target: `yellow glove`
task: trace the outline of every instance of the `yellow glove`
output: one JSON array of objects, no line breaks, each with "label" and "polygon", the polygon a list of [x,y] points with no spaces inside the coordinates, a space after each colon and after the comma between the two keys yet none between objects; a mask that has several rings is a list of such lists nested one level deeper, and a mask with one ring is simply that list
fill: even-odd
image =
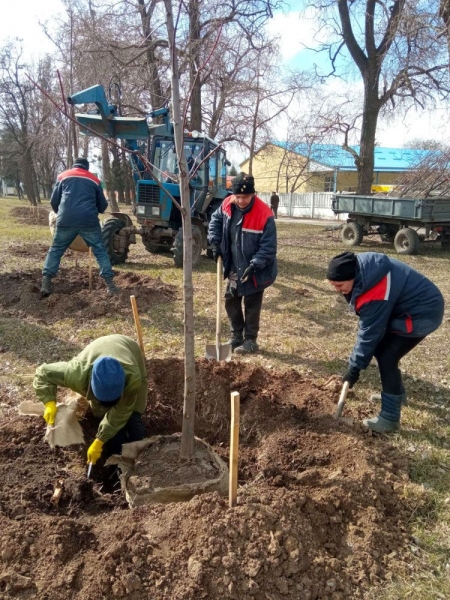
[{"label": "yellow glove", "polygon": [[101,455],[104,442],[96,438],[93,442],[89,448],[87,452],[87,462],[90,463],[95,464],[100,457]]},{"label": "yellow glove", "polygon": [[56,414],[58,409],[57,410],[56,402],[54,401],[50,401],[45,404],[44,416],[43,414],[43,416],[45,420],[48,425],[54,425],[55,419]]}]

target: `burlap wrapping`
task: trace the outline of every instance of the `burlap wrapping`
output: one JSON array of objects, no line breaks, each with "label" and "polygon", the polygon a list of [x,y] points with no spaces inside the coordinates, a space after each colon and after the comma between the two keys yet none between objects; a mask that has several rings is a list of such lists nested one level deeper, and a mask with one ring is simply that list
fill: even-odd
[{"label": "burlap wrapping", "polygon": [[[54,426],[47,425],[44,440],[53,448],[57,446],[64,447],[76,444],[84,444],[84,437],[82,429],[78,419],[80,415],[80,407],[77,396],[68,397],[63,403],[57,403],[58,410],[56,414]],[[41,402],[29,401],[24,401],[18,407],[18,411],[20,415],[43,417],[44,411],[44,406]]]},{"label": "burlap wrapping", "polygon": [[[80,252],[88,252],[89,248],[83,239],[78,235],[69,247],[72,250]],[[52,211],[49,214],[49,224],[52,236],[54,236],[56,224],[57,214]]]},{"label": "burlap wrapping", "polygon": [[180,439],[180,434],[174,434],[169,436],[153,436],[143,440],[122,445],[122,455],[114,455],[107,460],[106,464],[117,464],[121,470],[120,479],[122,488],[130,507],[160,503],[166,503],[187,501],[199,494],[216,491],[223,495],[228,494],[228,469],[225,463],[212,449],[208,444],[199,438],[195,438],[196,442],[203,444],[209,456],[210,462],[217,468],[217,476],[213,479],[199,483],[193,482],[171,487],[155,488],[148,486],[140,486],[137,491],[130,479],[134,474],[134,465],[142,451],[163,438],[171,441]]}]

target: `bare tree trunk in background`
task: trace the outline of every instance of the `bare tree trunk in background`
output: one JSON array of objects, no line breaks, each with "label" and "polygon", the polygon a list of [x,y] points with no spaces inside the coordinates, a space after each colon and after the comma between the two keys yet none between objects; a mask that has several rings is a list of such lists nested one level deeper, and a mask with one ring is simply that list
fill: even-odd
[{"label": "bare tree trunk in background", "polygon": [[146,56],[147,65],[149,72],[149,78],[150,82],[149,87],[150,99],[153,110],[160,108],[164,103],[164,101],[161,82],[158,69],[159,63],[155,54],[156,45],[154,43],[150,21],[151,13],[148,12],[145,4],[145,0],[137,0],[138,8],[140,14],[144,38],[144,43],[147,47]]},{"label": "bare tree trunk in background", "polygon": [[202,125],[201,85],[200,75],[198,73],[198,68],[200,64],[200,25],[199,4],[199,0],[189,0],[188,8],[189,20],[189,64],[190,82],[191,96],[190,119],[190,131],[194,130],[201,131]]},{"label": "bare tree trunk in background", "polygon": [[34,173],[33,173],[31,152],[28,150],[26,150],[22,158],[22,166],[23,180],[24,192],[32,206],[36,206],[37,204],[34,187]]},{"label": "bare tree trunk in background", "polygon": [[119,209],[112,184],[112,178],[110,162],[109,156],[108,145],[106,141],[102,140],[101,144],[102,152],[102,161],[103,175],[107,198],[108,198],[112,212],[119,212]]},{"label": "bare tree trunk in background", "polygon": [[133,197],[131,191],[134,186],[134,182],[132,176],[130,165],[124,150],[122,150],[121,153],[122,157],[122,161],[124,173],[124,187],[125,205],[131,205],[133,201]]},{"label": "bare tree trunk in background", "polygon": [[172,73],[172,104],[175,144],[179,166],[180,189],[181,195],[183,231],[183,280],[184,302],[184,329],[185,353],[184,364],[185,368],[183,417],[180,455],[181,459],[191,459],[194,453],[194,434],[195,400],[196,385],[195,380],[194,310],[192,270],[192,231],[188,172],[184,151],[183,126],[180,103],[178,61],[171,0],[164,0],[166,11],[166,17]]}]

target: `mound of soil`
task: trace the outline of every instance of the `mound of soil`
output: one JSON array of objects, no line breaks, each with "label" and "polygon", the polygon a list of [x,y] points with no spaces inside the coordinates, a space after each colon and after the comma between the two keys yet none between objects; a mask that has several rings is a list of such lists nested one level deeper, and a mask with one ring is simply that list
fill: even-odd
[{"label": "mound of soil", "polygon": [[[244,363],[215,363],[204,359],[197,362],[196,436],[204,438],[227,461],[231,390],[241,393],[241,438],[239,462],[238,507],[231,509],[217,493],[205,494],[185,503],[128,509],[121,491],[108,489],[99,467],[92,480],[86,481],[86,447],[50,450],[43,441],[44,426],[40,418],[4,416],[0,441],[0,520],[0,597],[44,600],[108,598],[171,600],[234,598],[238,599],[299,600],[364,598],[370,586],[377,585],[408,566],[408,509],[401,493],[408,478],[408,463],[385,440],[370,436],[355,424],[332,420],[340,386],[320,385],[294,372],[278,373]],[[183,368],[182,360],[149,360],[148,408],[145,417],[148,434],[179,432],[182,418]],[[94,437],[97,425],[90,415],[83,423],[87,444]],[[58,505],[50,501],[57,481],[63,481],[64,488]],[[0,402],[11,405],[10,395],[3,393]]]},{"label": "mound of soil", "polygon": [[3,316],[29,317],[48,323],[53,323],[70,316],[80,320],[93,319],[111,314],[117,314],[118,309],[125,314],[131,313],[129,295],[135,295],[139,310],[148,310],[157,302],[169,302],[177,298],[177,287],[162,282],[159,278],[154,279],[131,272],[118,271],[114,279],[121,292],[115,297],[107,296],[104,281],[98,275],[93,276],[92,291],[89,293],[89,276],[86,268],[69,267],[61,269],[53,280],[54,292],[50,297],[41,299],[40,288],[42,277],[41,271],[19,272],[0,274],[0,305],[3,309]]},{"label": "mound of soil", "polygon": [[15,218],[19,222],[28,225],[38,224],[41,225],[49,225],[49,214],[51,210],[50,206],[38,205],[37,207],[33,207],[28,202],[23,206],[13,207],[10,212],[11,216]]}]

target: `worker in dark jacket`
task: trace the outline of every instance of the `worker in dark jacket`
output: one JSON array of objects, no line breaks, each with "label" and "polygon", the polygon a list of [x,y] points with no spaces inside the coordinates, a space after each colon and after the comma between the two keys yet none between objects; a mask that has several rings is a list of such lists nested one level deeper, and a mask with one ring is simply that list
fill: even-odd
[{"label": "worker in dark jacket", "polygon": [[87,455],[88,462],[95,464],[103,452],[105,457],[121,452],[122,443],[143,440],[145,432],[142,416],[146,408],[148,384],[145,364],[140,347],[133,339],[123,335],[115,334],[101,337],[90,343],[83,351],[70,361],[44,364],[37,368],[33,384],[36,395],[45,405],[44,418],[48,425],[53,425],[57,411],[56,397],[58,387],[68,388],[86,398],[94,415],[100,419],[98,431],[95,439],[89,447]]},{"label": "worker in dark jacket", "polygon": [[280,200],[279,196],[277,192],[273,191],[270,198],[270,206],[273,212],[275,219],[277,219],[278,208]]},{"label": "worker in dark jacket", "polygon": [[57,214],[55,234],[44,264],[41,291],[43,297],[49,296],[53,291],[51,279],[57,274],[62,256],[75,239],[79,235],[93,251],[100,269],[100,275],[104,278],[108,294],[116,294],[118,290],[113,281],[114,275],[109,257],[103,243],[98,215],[105,212],[108,205],[98,178],[93,174],[89,172],[89,162],[84,158],[76,158],[73,168],[65,171],[59,175],[50,200],[53,211]]},{"label": "worker in dark jacket", "polygon": [[348,381],[351,387],[358,381],[361,370],[366,369],[373,356],[377,360],[381,379],[381,411],[377,418],[365,420],[364,424],[374,431],[381,433],[398,430],[400,423],[401,406],[406,402],[406,394],[399,365],[400,360],[441,324],[444,311],[443,296],[437,287],[423,275],[407,265],[380,253],[367,252],[356,255],[351,252],[345,252],[331,259],[328,267],[327,278],[336,291],[342,293],[359,318],[359,325],[356,342],[349,360],[349,367],[342,380]]},{"label": "worker in dark jacket", "polygon": [[[273,213],[265,203],[255,195],[254,177],[242,174],[232,181],[233,195],[226,198],[220,207],[213,213],[208,230],[208,238],[216,261],[219,256],[223,256],[223,266],[224,278],[229,278],[225,298],[225,305],[230,324],[232,337],[229,342],[236,353],[243,354],[258,352],[257,340],[264,290],[275,281],[277,274],[276,252],[277,248],[276,229]],[[244,303],[244,313],[242,307],[242,299]]]}]

